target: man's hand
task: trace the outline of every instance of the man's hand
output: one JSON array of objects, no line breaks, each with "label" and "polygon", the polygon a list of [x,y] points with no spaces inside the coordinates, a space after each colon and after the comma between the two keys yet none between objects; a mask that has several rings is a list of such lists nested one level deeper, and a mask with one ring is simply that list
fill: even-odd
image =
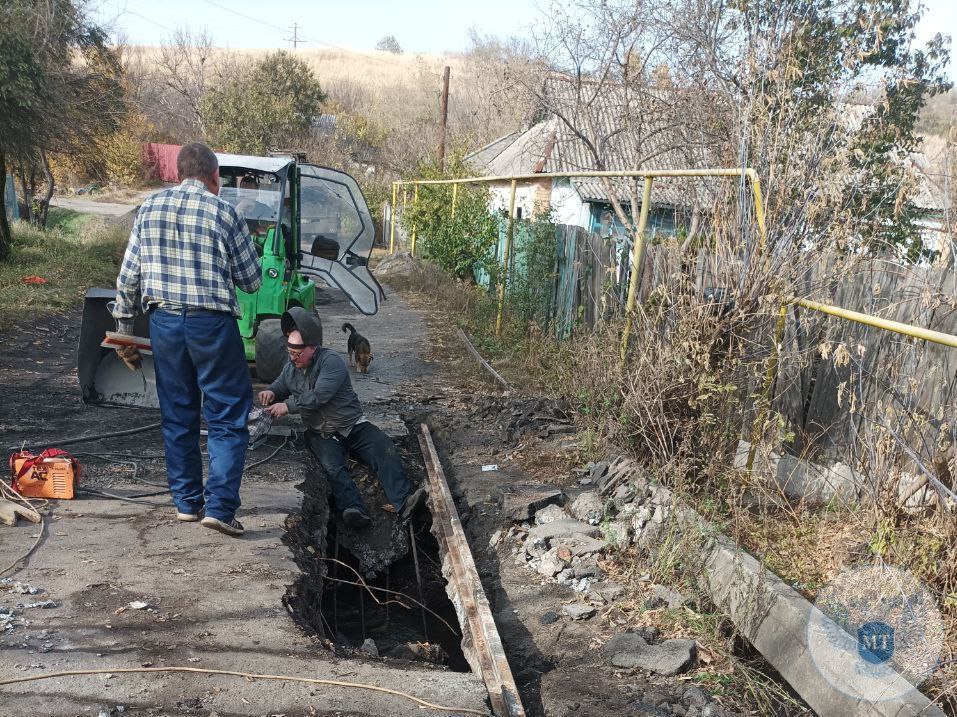
[{"label": "man's hand", "polygon": [[273,418],[281,418],[289,413],[289,408],[285,402],[279,402],[271,405],[266,409]]},{"label": "man's hand", "polygon": [[136,346],[128,345],[117,348],[116,352],[119,357],[131,371],[139,370],[142,366],[142,358],[140,353]]},{"label": "man's hand", "polygon": [[264,390],[258,393],[258,399],[261,405],[268,406],[274,403],[276,399],[274,392],[268,390]]}]

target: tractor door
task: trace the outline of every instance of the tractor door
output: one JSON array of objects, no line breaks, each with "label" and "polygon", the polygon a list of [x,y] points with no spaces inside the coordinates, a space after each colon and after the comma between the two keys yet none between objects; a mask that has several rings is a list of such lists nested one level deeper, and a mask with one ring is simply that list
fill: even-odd
[{"label": "tractor door", "polygon": [[331,286],[341,289],[364,315],[375,315],[384,296],[381,288],[369,270],[368,263],[375,236],[375,230],[369,210],[361,191],[354,179],[346,173],[314,165],[300,164],[299,198],[300,248],[302,253],[301,272],[321,277]]}]

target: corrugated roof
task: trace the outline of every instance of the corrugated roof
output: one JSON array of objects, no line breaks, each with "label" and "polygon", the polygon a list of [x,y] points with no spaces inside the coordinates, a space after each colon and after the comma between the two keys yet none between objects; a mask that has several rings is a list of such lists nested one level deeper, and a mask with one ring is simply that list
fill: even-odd
[{"label": "corrugated roof", "polygon": [[522,133],[517,131],[496,139],[472,153],[466,156],[465,161],[466,165],[478,172],[484,172],[491,162]]},{"label": "corrugated roof", "polygon": [[[555,110],[566,119],[560,119],[555,113],[524,131],[501,139],[470,155],[468,160],[473,167],[487,175],[502,176],[543,172],[571,172],[575,171],[692,168],[709,166],[704,142],[680,134],[678,126],[662,108],[672,99],[665,90],[642,94],[642,112],[635,112],[637,99],[625,96],[606,85],[590,97],[581,95],[581,87],[559,78],[551,80],[549,92]],[[707,198],[712,181],[695,179],[659,180],[654,183],[653,203],[657,205],[690,206]],[[572,179],[573,185],[586,201],[609,201],[606,185],[601,179]],[[622,201],[628,202],[630,195],[627,180],[612,180],[613,190]],[[589,144],[600,147],[604,166],[597,166]],[[569,125],[590,129],[583,137],[572,130]]]}]

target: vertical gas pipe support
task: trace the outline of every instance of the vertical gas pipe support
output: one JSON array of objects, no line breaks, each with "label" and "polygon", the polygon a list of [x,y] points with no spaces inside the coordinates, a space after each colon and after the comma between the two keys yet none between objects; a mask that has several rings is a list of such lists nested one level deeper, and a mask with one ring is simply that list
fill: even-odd
[{"label": "vertical gas pipe support", "polygon": [[[413,258],[415,256],[417,232],[417,227],[415,222],[413,222],[412,229],[411,238],[410,253]],[[419,193],[419,184],[414,184],[414,194],[412,207],[414,212],[416,209]]]},{"label": "vertical gas pipe support", "polygon": [[765,375],[761,401],[752,430],[750,447],[746,467],[748,471],[752,470],[756,453],[757,442],[760,438],[760,432],[771,404],[772,398],[771,394],[778,366],[781,346],[783,342],[786,320],[787,304],[781,303],[776,324],[772,353],[769,358]]},{"label": "vertical gas pipe support", "polygon": [[508,221],[508,227],[506,237],[506,242],[503,254],[498,290],[498,306],[496,322],[496,335],[500,337],[502,328],[506,291],[506,286],[508,278],[513,235],[516,194],[516,180],[512,178],[511,182]]},{"label": "vertical gas pipe support", "polygon": [[752,188],[752,192],[755,204],[755,215],[758,226],[760,239],[759,244],[759,250],[762,255],[766,247],[766,230],[762,191],[759,178],[756,171],[751,168],[747,168],[746,173],[751,182]]},{"label": "vertical gas pipe support", "polygon": [[458,187],[458,183],[453,183],[452,188],[451,220],[454,220],[456,211],[457,193]]},{"label": "vertical gas pipe support", "polygon": [[395,250],[395,226],[397,215],[398,183],[393,181],[392,186],[392,202],[390,212],[390,232],[389,253],[393,254]]},{"label": "vertical gas pipe support", "polygon": [[648,217],[653,178],[647,175],[644,180],[644,185],[638,225],[633,249],[629,287],[625,311],[627,316],[622,336],[620,355],[622,365],[624,365],[632,322],[632,316],[635,306],[638,292],[641,267],[645,250],[645,233]]}]

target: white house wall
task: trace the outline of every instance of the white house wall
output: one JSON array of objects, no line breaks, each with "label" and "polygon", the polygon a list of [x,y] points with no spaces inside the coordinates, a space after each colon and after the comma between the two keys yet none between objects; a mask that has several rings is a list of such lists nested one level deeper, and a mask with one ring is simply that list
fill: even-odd
[{"label": "white house wall", "polygon": [[[516,191],[516,212],[521,208],[521,217],[526,218],[531,216],[534,205],[535,188],[531,186],[517,186]],[[510,195],[510,186],[493,186],[490,191],[490,208],[492,212],[502,212],[507,213],[509,207]]]},{"label": "white house wall", "polygon": [[[587,229],[590,225],[589,205],[582,200],[575,188],[568,184],[554,183],[550,195],[552,218],[553,223],[577,226]],[[516,210],[521,209],[521,217],[528,218],[532,216],[536,199],[536,185],[517,185],[516,190]],[[494,213],[507,213],[510,195],[510,185],[493,185],[490,189],[489,209]]]},{"label": "white house wall", "polygon": [[562,186],[555,182],[551,194],[551,203],[554,223],[579,226],[588,230],[590,221],[588,205],[583,201],[576,190],[570,185]]}]

